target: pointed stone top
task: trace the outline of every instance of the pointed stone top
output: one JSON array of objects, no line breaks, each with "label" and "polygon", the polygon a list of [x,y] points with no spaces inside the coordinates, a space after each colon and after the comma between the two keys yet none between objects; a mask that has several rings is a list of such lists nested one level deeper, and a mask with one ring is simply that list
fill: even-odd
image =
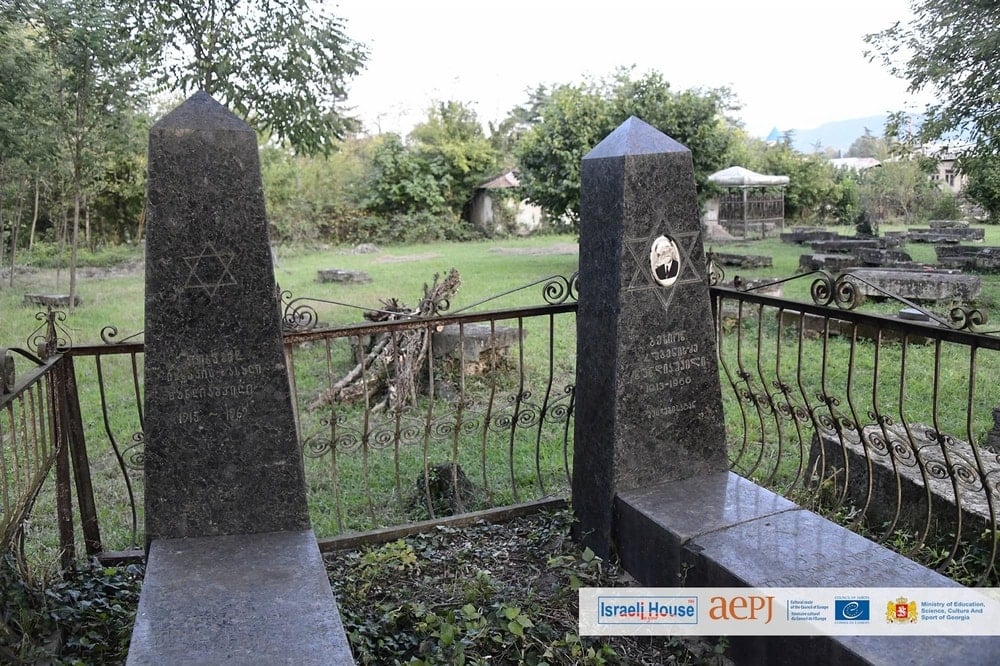
[{"label": "pointed stone top", "polygon": [[216,130],[253,132],[252,128],[242,120],[204,91],[199,91],[193,95],[158,121],[150,131],[183,129],[194,130]]},{"label": "pointed stone top", "polygon": [[631,116],[590,151],[583,159],[596,159],[634,155],[689,151],[686,147],[635,116]]}]

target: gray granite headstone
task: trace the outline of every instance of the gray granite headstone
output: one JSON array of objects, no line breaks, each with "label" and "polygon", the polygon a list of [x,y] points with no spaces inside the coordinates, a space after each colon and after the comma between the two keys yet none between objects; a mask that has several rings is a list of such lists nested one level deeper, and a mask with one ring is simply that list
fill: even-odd
[{"label": "gray granite headstone", "polygon": [[147,539],[258,533],[309,529],[303,468],[298,447],[282,341],[266,223],[256,135],[252,129],[205,93],[197,93],[157,123],[150,131],[148,178],[148,233],[146,243],[145,352],[145,499]]},{"label": "gray granite headstone", "polygon": [[575,537],[603,557],[609,553],[615,492],[728,469],[715,336],[690,150],[634,116],[609,135],[582,160],[581,191],[580,287],[577,321],[577,364],[573,504],[577,519]]}]

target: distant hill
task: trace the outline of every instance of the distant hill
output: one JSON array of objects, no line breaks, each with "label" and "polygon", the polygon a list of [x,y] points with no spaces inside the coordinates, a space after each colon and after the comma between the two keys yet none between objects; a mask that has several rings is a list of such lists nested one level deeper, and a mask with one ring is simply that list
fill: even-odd
[{"label": "distant hill", "polygon": [[[818,141],[821,151],[830,148],[846,153],[855,140],[864,135],[866,128],[876,137],[882,137],[888,115],[880,115],[829,122],[812,129],[791,129],[793,147],[797,150],[804,153],[814,153]],[[784,133],[779,127],[779,132]]]}]

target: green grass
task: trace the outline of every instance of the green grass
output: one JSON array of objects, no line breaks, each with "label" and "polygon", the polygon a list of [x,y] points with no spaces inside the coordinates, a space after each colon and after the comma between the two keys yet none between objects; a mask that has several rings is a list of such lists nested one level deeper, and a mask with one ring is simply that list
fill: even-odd
[{"label": "green grass", "polygon": [[[459,437],[446,432],[456,420],[454,408],[437,401],[430,421],[432,437],[425,437],[426,413],[416,409],[402,419],[402,425],[421,436],[404,438],[409,443],[385,447],[376,433],[394,430],[394,423],[384,415],[370,418],[366,428],[361,407],[338,406],[336,416],[346,418],[337,435],[353,432],[368,444],[330,448],[323,437],[333,414],[328,410],[308,410],[306,405],[353,364],[350,344],[344,339],[331,343],[331,364],[328,368],[323,342],[300,345],[293,352],[303,434],[307,447],[306,465],[311,514],[320,537],[426,517],[414,500],[423,464],[457,461],[476,486],[466,508],[475,509],[534,498],[540,481],[547,493],[565,494],[567,485],[562,455],[562,425],[547,423],[541,433],[529,426],[515,428],[514,434],[483,425],[485,414],[464,413]],[[348,248],[280,248],[276,279],[291,295],[353,304],[364,310],[379,306],[382,299],[396,298],[414,307],[423,295],[423,285],[455,266],[463,282],[449,310],[464,308],[495,295],[557,274],[569,277],[576,269],[575,238],[551,236],[537,238],[457,244],[449,243],[386,248],[378,255],[353,255]],[[106,550],[126,549],[142,543],[142,470],[132,464],[134,437],[141,429],[136,396],[142,385],[142,356],[136,357],[135,378],[130,355],[76,358],[76,370],[103,541]],[[494,421],[520,387],[532,390],[528,403],[544,400],[547,362],[535,363],[554,349],[554,380],[549,401],[561,396],[574,375],[575,330],[572,315],[554,318],[551,338],[547,321],[524,320],[524,343],[507,362],[507,372],[497,375]],[[65,316],[65,336],[75,345],[100,343],[102,328],[115,325],[119,339],[142,331],[143,273],[107,276],[99,271],[91,277],[81,277],[78,290],[85,304]],[[22,346],[39,325],[34,310],[19,304],[25,291],[63,292],[68,287],[65,272],[39,271],[15,277],[15,288],[0,290],[1,338],[7,346]],[[367,272],[372,282],[355,286],[316,283],[317,270],[336,267]],[[479,306],[478,310],[545,304],[540,284]],[[362,322],[360,309],[315,303],[324,325]],[[40,520],[32,527],[37,541],[56,543],[54,526]],[[38,516],[55,514],[51,482],[35,507]],[[467,380],[481,399],[493,388],[483,378]],[[523,360],[526,386],[518,387],[516,370]],[[27,369],[27,360],[17,358],[19,372]],[[129,510],[130,496],[136,505],[135,516]],[[98,374],[103,377],[104,396],[99,389]],[[497,325],[518,326],[515,319]],[[561,442],[555,448],[546,445],[552,440]],[[524,404],[520,414],[532,411]]]},{"label": "green grass", "polygon": [[[456,407],[445,400],[435,401],[429,418],[426,398],[397,424],[390,414],[365,418],[361,406],[338,405],[336,409],[307,409],[307,404],[354,363],[349,341],[344,338],[329,345],[319,341],[294,348],[293,354],[312,516],[320,536],[426,517],[413,500],[421,494],[419,479],[425,463],[458,462],[475,486],[465,508],[504,504],[538,495],[540,480],[547,493],[566,493],[561,424],[547,424],[541,432],[532,426],[493,432],[479,406],[466,410],[459,421]],[[547,236],[527,239],[385,247],[378,255],[355,255],[347,248],[279,248],[276,279],[291,295],[374,308],[381,300],[396,297],[412,306],[421,299],[422,285],[455,266],[463,283],[449,310],[458,311],[489,297],[556,274],[570,276],[578,263],[574,253],[551,254],[552,246],[573,247],[575,238]],[[942,377],[936,403],[932,398],[929,349],[909,347],[904,413],[899,416],[901,346],[885,343],[879,347],[879,370],[874,369],[874,344],[861,342],[853,347],[843,340],[799,339],[793,328],[784,325],[780,353],[774,345],[778,327],[772,315],[760,323],[765,343],[756,348],[757,319],[743,321],[742,355],[755,393],[775,393],[774,380],[791,383],[796,404],[815,407],[825,353],[827,392],[841,399],[841,411],[864,416],[870,410],[928,423],[940,421],[942,430],[967,439],[964,409],[956,415],[951,405],[964,403],[968,392],[966,351],[944,348],[941,358]],[[128,466],[133,434],[140,430],[130,357],[102,358],[108,413],[102,412],[95,359],[77,359],[86,432],[106,549],[132,546],[133,516],[125,510],[130,491],[139,505],[134,521],[141,540],[141,472]],[[548,318],[522,322],[528,333],[492,386],[489,380],[451,374],[451,384],[483,400],[494,391],[498,406],[513,407],[509,400],[523,387],[533,392],[528,402],[554,401],[575,378],[575,327],[572,315],[553,318],[551,338]],[[763,410],[761,420],[753,403],[743,413],[723,376],[730,449],[737,469],[784,490],[804,482],[811,432]],[[116,325],[121,337],[142,331],[142,272],[131,275],[82,277],[79,286],[85,304],[68,315],[64,324],[75,344],[98,343],[102,327]],[[57,284],[53,270],[16,276],[16,288],[0,290],[0,343],[18,347],[38,325],[33,310],[19,305],[24,291],[65,291],[66,276]],[[717,251],[772,255],[773,269],[728,272],[746,277],[785,277],[794,274],[805,248],[770,239],[714,246]],[[971,440],[980,441],[991,406],[1000,403],[994,378],[1000,371],[994,354],[981,351],[977,360],[975,415]],[[359,309],[311,300],[325,326],[361,322]],[[370,283],[351,285],[319,284],[315,272],[329,267],[364,271],[371,277]],[[475,308],[479,310],[544,304],[540,284]],[[984,292],[978,305],[990,311],[1000,296],[1000,277],[984,276]],[[785,284],[785,297],[808,302],[809,278]],[[730,369],[738,369],[733,331],[728,329],[722,347]],[[914,245],[904,248],[920,261],[934,258],[931,245]],[[414,433],[398,445],[378,434],[408,428]],[[1000,228],[987,227],[987,244],[1000,244]],[[546,387],[551,346],[553,385]],[[41,499],[37,512],[51,512],[51,503]],[[742,413],[747,415],[747,443],[744,447]],[[517,367],[524,367],[525,387],[519,385]],[[338,447],[329,446],[334,433],[341,438]],[[892,306],[873,306],[875,311],[892,312]],[[139,386],[142,380],[140,355],[137,368]],[[799,389],[798,374],[809,378]],[[120,467],[128,469],[129,489]],[[498,323],[517,327],[517,320]],[[367,445],[351,444],[351,436]],[[448,429],[458,422],[458,434]]]}]

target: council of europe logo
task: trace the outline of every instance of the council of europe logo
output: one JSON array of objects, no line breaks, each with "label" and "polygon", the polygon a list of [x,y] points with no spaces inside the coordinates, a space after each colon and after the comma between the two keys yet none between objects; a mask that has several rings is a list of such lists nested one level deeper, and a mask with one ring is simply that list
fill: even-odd
[{"label": "council of europe logo", "polygon": [[835,621],[841,621],[864,622],[870,621],[870,601],[867,599],[835,599],[834,616]]}]

